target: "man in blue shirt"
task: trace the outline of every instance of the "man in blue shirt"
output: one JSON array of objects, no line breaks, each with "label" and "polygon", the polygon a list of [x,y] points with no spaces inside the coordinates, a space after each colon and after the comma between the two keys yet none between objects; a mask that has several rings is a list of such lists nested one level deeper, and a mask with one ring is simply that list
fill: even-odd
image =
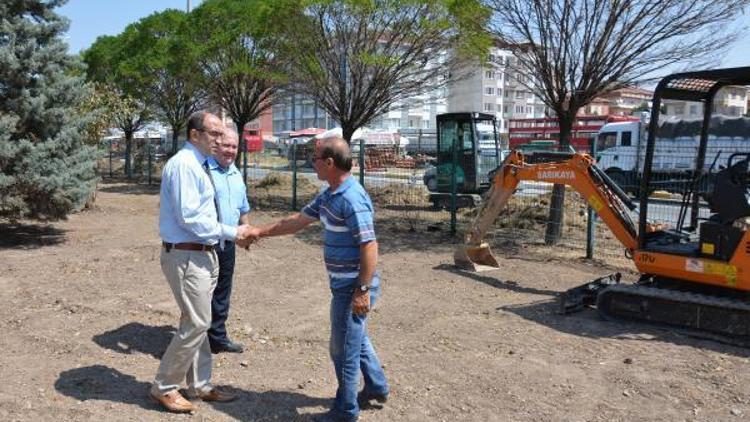
[{"label": "man in blue shirt", "polygon": [[[216,154],[209,161],[209,167],[214,183],[216,198],[220,215],[220,222],[228,224],[249,224],[249,214],[250,208],[247,197],[247,190],[240,172],[234,164],[238,151],[238,136],[235,130],[225,127],[224,137],[217,144]],[[211,304],[212,318],[211,326],[208,331],[208,336],[212,353],[228,352],[233,353],[243,353],[243,347],[241,343],[231,341],[228,337],[226,329],[226,322],[228,318],[233,275],[235,263],[235,243],[231,241],[223,241],[216,250],[219,262],[219,273]]]},{"label": "man in blue shirt", "polygon": [[[330,185],[299,213],[270,224],[255,229],[251,237],[264,237],[295,233],[315,221],[320,221],[324,227],[324,260],[328,272],[332,296],[330,353],[335,369],[338,385],[334,406],[330,411],[316,417],[318,421],[350,422],[358,420],[360,408],[373,400],[383,403],[387,400],[389,388],[384,372],[367,333],[367,314],[379,295],[380,287],[380,277],[376,269],[378,250],[373,221],[373,206],[367,193],[350,173],[352,160],[348,144],[341,138],[321,140],[317,148],[313,164],[319,179],[326,181]],[[361,370],[364,380],[364,389],[357,394]]]},{"label": "man in blue shirt", "polygon": [[213,184],[207,165],[207,159],[214,152],[217,142],[223,135],[223,125],[216,115],[205,112],[195,112],[188,120],[189,141],[165,165],[162,175],[160,198],[159,231],[163,244],[160,258],[161,266],[181,312],[179,327],[162,357],[150,394],[153,399],[172,412],[191,413],[198,409],[177,391],[183,380],[187,380],[190,395],[206,401],[231,401],[235,395],[214,388],[210,382],[212,361],[207,333],[211,320],[211,300],[218,274],[218,261],[214,247],[221,241],[244,241],[250,233],[250,225],[239,226],[235,223],[223,224],[218,221]]}]

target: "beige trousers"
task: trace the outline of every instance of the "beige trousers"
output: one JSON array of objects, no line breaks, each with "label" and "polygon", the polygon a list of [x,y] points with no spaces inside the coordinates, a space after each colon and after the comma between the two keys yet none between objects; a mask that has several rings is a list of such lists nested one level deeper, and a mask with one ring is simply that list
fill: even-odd
[{"label": "beige trousers", "polygon": [[162,247],[160,262],[163,272],[170,286],[181,313],[179,327],[163,356],[152,389],[153,394],[165,394],[178,389],[183,380],[187,381],[190,392],[206,391],[212,388],[210,384],[212,360],[207,331],[211,323],[211,298],[216,285],[219,271],[218,260],[215,252],[193,251],[171,249],[169,253]]}]

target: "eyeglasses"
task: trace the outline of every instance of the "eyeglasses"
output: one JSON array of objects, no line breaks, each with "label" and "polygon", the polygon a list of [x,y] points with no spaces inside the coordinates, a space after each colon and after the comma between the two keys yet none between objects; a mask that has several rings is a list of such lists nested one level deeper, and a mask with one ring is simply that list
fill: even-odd
[{"label": "eyeglasses", "polygon": [[224,132],[216,130],[211,130],[199,129],[195,129],[200,132],[206,133],[210,136],[214,138],[216,138],[223,137],[224,133]]}]

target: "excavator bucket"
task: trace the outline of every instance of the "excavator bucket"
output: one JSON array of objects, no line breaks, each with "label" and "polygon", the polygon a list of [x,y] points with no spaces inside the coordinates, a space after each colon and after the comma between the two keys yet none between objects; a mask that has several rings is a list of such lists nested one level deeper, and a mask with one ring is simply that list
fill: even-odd
[{"label": "excavator bucket", "polygon": [[492,270],[499,268],[499,264],[493,255],[488,244],[487,243],[483,243],[478,246],[474,246],[462,245],[457,248],[454,253],[454,262],[457,267],[474,272],[478,272]]}]

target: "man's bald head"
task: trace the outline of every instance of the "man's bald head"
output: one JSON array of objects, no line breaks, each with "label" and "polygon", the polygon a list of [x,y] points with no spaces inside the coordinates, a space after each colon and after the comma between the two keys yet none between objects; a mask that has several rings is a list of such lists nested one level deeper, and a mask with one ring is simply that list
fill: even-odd
[{"label": "man's bald head", "polygon": [[352,167],[352,160],[350,148],[347,142],[342,137],[331,137],[327,138],[321,139],[317,147],[318,153],[317,155],[319,159],[323,159],[332,158],[335,166],[337,169],[348,172]]}]

